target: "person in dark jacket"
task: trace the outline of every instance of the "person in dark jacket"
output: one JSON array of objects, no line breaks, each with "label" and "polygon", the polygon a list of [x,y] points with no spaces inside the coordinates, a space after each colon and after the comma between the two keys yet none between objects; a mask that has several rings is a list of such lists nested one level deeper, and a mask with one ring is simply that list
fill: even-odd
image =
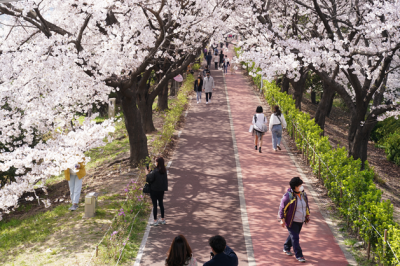
[{"label": "person in dark jacket", "polygon": [[284,245],[283,252],[287,255],[291,256],[294,254],[290,252],[291,247],[293,247],[296,259],[300,262],[304,262],[306,261],[303,255],[302,250],[299,243],[299,235],[303,225],[305,222],[307,224],[310,220],[310,213],[307,195],[304,191],[303,182],[299,177],[293,177],[289,183],[290,187],[284,195],[281,201],[278,213],[282,227],[286,227],[289,232],[289,235]]},{"label": "person in dark jacket", "polygon": [[211,52],[208,52],[207,56],[204,58],[206,59],[208,68],[210,68],[211,64],[212,57]]},{"label": "person in dark jacket", "polygon": [[197,103],[200,103],[201,101],[201,94],[203,87],[203,80],[200,73],[198,75],[198,79],[195,80],[194,85],[194,91],[196,92],[197,98]]},{"label": "person in dark jacket", "polygon": [[[155,162],[156,168],[150,172],[146,168],[146,180],[150,185],[150,195],[153,205],[153,214],[154,222],[150,225],[157,226],[161,224],[166,224],[164,216],[164,207],[163,202],[164,192],[168,190],[168,181],[166,168],[164,163],[164,159],[162,157],[158,157]],[[160,207],[161,215],[161,220],[157,220],[157,201]]]},{"label": "person in dark jacket", "polygon": [[211,260],[203,264],[203,266],[238,266],[238,258],[236,254],[230,247],[226,245],[226,241],[222,236],[218,235],[214,236],[209,239],[209,246],[210,244],[212,251],[212,255],[211,253],[212,258]]},{"label": "person in dark jacket", "polygon": [[221,67],[224,61],[224,55],[222,50],[219,55],[219,66]]}]

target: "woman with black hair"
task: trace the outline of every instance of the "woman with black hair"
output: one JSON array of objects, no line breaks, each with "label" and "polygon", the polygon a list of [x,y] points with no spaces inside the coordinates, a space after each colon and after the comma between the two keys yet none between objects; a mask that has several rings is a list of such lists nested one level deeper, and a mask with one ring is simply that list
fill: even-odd
[{"label": "woman with black hair", "polygon": [[[293,177],[289,183],[290,187],[287,191],[282,197],[280,205],[278,214],[280,221],[282,227],[287,228],[289,235],[286,240],[283,247],[283,251],[286,255],[290,256],[295,255],[296,259],[300,262],[304,262],[306,261],[303,255],[299,242],[300,236],[299,238],[303,223],[307,224],[310,220],[310,212],[308,200],[307,195],[304,190],[303,181],[298,177]],[[293,246],[294,254],[290,251]]]},{"label": "woman with black hair", "polygon": [[[146,168],[146,180],[150,185],[150,195],[153,205],[153,214],[154,222],[150,225],[157,226],[161,224],[166,224],[164,216],[164,207],[163,202],[164,192],[168,190],[168,181],[166,168],[164,163],[164,159],[161,157],[157,157],[155,164],[156,168],[150,172]],[[157,201],[160,208],[161,214],[161,220],[157,220]]]},{"label": "woman with black hair", "polygon": [[277,149],[281,150],[280,143],[281,143],[282,133],[282,128],[286,128],[287,124],[283,115],[280,110],[278,105],[277,105],[275,106],[274,107],[274,112],[271,116],[269,126],[269,130],[270,130],[272,134],[272,139],[273,149],[276,153]]},{"label": "woman with black hair", "polygon": [[196,92],[197,100],[197,104],[201,102],[201,95],[203,87],[203,80],[200,73],[198,75],[198,79],[195,80],[194,85],[194,91]]},{"label": "woman with black hair", "polygon": [[183,235],[179,235],[174,238],[174,239],[171,244],[170,248],[167,254],[167,258],[165,264],[165,266],[197,266],[197,262],[195,258],[193,257],[191,248],[190,247],[186,239]]},{"label": "woman with black hair", "polygon": [[[262,153],[261,149],[263,136],[268,130],[267,123],[267,119],[263,113],[263,109],[261,105],[256,108],[256,113],[253,117],[252,123],[253,125],[253,130],[252,135],[255,136],[255,150],[257,150],[257,149],[258,143],[259,145],[259,153]],[[259,139],[259,143],[258,142]]]}]

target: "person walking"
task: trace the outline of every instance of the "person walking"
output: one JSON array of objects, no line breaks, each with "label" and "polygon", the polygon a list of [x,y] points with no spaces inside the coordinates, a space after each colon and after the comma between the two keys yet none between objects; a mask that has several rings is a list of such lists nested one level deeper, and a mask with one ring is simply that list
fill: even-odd
[{"label": "person walking", "polygon": [[207,48],[204,48],[204,49],[203,53],[205,57],[207,54]]},{"label": "person walking", "polygon": [[194,91],[196,92],[197,100],[197,104],[201,102],[201,96],[203,85],[203,80],[200,73],[199,73],[197,78],[194,83]]},{"label": "person walking", "polygon": [[294,254],[289,251],[293,247],[294,252],[296,259],[300,262],[304,262],[306,261],[303,255],[302,250],[299,243],[300,238],[299,237],[300,232],[304,223],[307,224],[310,220],[310,212],[308,200],[307,195],[304,191],[303,182],[299,177],[293,177],[289,183],[290,187],[285,194],[284,194],[279,207],[279,213],[278,213],[280,221],[282,227],[287,228],[289,235],[286,240],[284,244],[283,252],[287,255],[291,256]]},{"label": "person walking", "polygon": [[198,266],[196,258],[193,257],[191,248],[190,247],[187,240],[186,239],[183,235],[177,235],[173,240],[169,249],[165,263],[165,266]]},{"label": "person walking", "polygon": [[227,73],[228,67],[230,66],[230,62],[228,57],[226,56],[228,55],[225,55],[224,64],[224,73]]},{"label": "person walking", "polygon": [[[253,129],[252,134],[255,138],[255,149],[256,151],[258,147],[259,153],[262,153],[261,149],[263,136],[268,130],[267,123],[267,119],[263,113],[263,109],[261,105],[256,108],[256,113],[253,117],[252,121]],[[259,146],[259,147],[256,146],[260,145]]]},{"label": "person walking", "polygon": [[219,52],[218,48],[215,48],[214,51],[214,55],[217,56],[218,56],[218,52]]},{"label": "person walking", "polygon": [[211,248],[211,256],[212,258],[207,262],[202,265],[204,266],[238,266],[238,258],[235,252],[227,245],[226,241],[223,236],[218,235],[216,235],[212,237],[208,241]]},{"label": "person walking", "polygon": [[219,55],[219,64],[221,68],[224,60],[224,55],[222,50]]},{"label": "person walking", "polygon": [[211,66],[212,55],[211,52],[208,52],[207,56],[205,58],[207,62],[207,67],[210,68]]},{"label": "person walking", "polygon": [[216,70],[218,70],[219,59],[218,55],[214,57],[215,69]]},{"label": "person walking", "polygon": [[269,125],[269,130],[271,131],[272,135],[272,141],[273,149],[276,153],[277,149],[281,150],[280,143],[281,143],[282,133],[282,128],[286,128],[287,124],[284,117],[279,108],[280,107],[276,105],[275,107],[274,105],[274,113],[271,115]]},{"label": "person walking", "polygon": [[211,103],[212,92],[215,86],[213,77],[210,76],[210,73],[207,73],[207,77],[203,80],[203,90],[205,91],[206,95],[206,104]]},{"label": "person walking", "polygon": [[209,67],[207,64],[203,70],[203,77],[205,78],[207,73],[211,72],[210,71]]},{"label": "person walking", "polygon": [[[166,224],[164,216],[164,206],[163,204],[164,192],[168,190],[168,181],[166,168],[164,163],[164,159],[161,157],[157,157],[155,164],[156,168],[150,172],[148,169],[145,169],[146,175],[146,182],[150,184],[150,195],[153,205],[153,214],[154,222],[150,225],[157,226],[161,224]],[[160,208],[161,214],[161,220],[157,220],[157,201]]]},{"label": "person walking", "polygon": [[68,181],[70,192],[71,201],[72,205],[69,209],[70,211],[74,211],[78,209],[79,205],[80,196],[82,187],[83,177],[86,175],[85,164],[81,162],[80,163],[73,165],[75,166],[64,171],[64,175],[66,180]]}]

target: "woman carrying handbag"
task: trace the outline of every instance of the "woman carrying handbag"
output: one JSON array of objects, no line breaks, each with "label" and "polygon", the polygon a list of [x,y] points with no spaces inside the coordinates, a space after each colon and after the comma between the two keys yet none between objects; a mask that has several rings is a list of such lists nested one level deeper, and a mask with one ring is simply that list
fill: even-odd
[{"label": "woman carrying handbag", "polygon": [[[161,224],[166,224],[164,216],[164,206],[163,204],[164,192],[168,190],[168,181],[166,168],[164,163],[164,159],[161,157],[157,157],[155,164],[156,168],[150,172],[148,169],[145,169],[146,173],[146,182],[150,184],[150,195],[153,205],[153,214],[154,222],[150,225],[157,226]],[[157,220],[157,201],[160,208],[161,214],[161,220]]]},{"label": "woman carrying handbag", "polygon": [[[263,109],[262,106],[258,106],[256,110],[256,114],[253,116],[252,125],[253,126],[252,135],[255,136],[255,151],[258,148],[260,154],[261,153],[262,153],[261,149],[262,145],[262,139],[265,134],[268,130],[267,123],[268,123],[267,119],[263,113]],[[259,148],[257,146],[258,146],[259,143]]]}]

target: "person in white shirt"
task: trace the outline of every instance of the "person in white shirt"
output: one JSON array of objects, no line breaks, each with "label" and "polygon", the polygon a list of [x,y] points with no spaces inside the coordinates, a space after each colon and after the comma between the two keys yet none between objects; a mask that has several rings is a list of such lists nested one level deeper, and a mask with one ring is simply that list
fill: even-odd
[{"label": "person in white shirt", "polygon": [[284,117],[279,108],[279,106],[275,106],[274,108],[274,112],[271,116],[269,124],[269,130],[270,130],[272,134],[272,139],[273,149],[276,153],[277,149],[281,150],[280,143],[281,143],[282,133],[282,129],[287,127],[287,124]]},{"label": "person in white shirt", "polygon": [[[259,144],[259,153],[262,153],[261,149],[262,143],[262,138],[268,130],[267,123],[268,123],[267,119],[263,113],[263,109],[262,106],[258,106],[256,110],[256,114],[253,117],[252,123],[253,125],[253,131],[252,135],[255,136],[255,150],[257,150],[257,145]],[[259,139],[259,143],[258,142]]]}]

